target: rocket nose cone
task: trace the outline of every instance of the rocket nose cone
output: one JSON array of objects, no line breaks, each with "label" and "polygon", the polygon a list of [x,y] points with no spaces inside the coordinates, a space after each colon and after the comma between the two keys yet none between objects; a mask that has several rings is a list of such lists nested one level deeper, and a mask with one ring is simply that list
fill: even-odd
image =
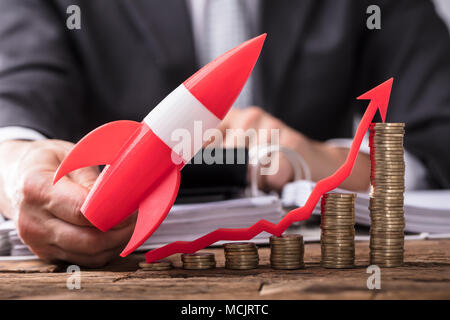
[{"label": "rocket nose cone", "polygon": [[208,109],[220,119],[223,119],[227,112],[238,96],[250,75],[258,58],[266,37],[266,33],[251,39],[232,49],[217,58],[202,68],[184,82],[185,87]]}]

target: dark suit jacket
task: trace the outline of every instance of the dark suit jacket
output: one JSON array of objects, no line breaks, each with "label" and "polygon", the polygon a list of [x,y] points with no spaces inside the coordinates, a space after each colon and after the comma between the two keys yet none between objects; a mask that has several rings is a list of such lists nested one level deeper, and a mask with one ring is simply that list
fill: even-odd
[{"label": "dark suit jacket", "polygon": [[[393,122],[406,122],[405,148],[422,160],[429,170],[431,182],[436,186],[450,188],[450,40],[445,24],[437,17],[431,2],[423,0],[364,1],[360,0],[262,0],[261,32],[268,32],[268,37],[259,62],[262,94],[257,104],[296,129],[314,139],[323,140],[335,137],[351,137],[354,113],[364,111],[368,101],[356,101],[355,97],[392,76],[395,80],[387,120]],[[103,123],[119,119],[141,120],[162,98],[197,70],[190,18],[185,0],[154,1],[150,0],[0,0],[0,126],[23,126],[33,128],[50,137],[75,141],[90,130]],[[73,3],[79,5],[82,13],[82,30],[66,29],[66,8]],[[381,30],[368,30],[366,26],[366,10],[369,4],[378,4],[381,9]]]}]

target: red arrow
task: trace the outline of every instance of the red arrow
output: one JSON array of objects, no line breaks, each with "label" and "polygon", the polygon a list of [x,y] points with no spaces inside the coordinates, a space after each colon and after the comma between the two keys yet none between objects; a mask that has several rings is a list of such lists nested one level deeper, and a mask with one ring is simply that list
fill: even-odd
[{"label": "red arrow", "polygon": [[262,219],[252,226],[248,228],[232,229],[218,229],[202,237],[190,242],[186,241],[180,241],[174,242],[157,249],[150,251],[146,254],[146,261],[150,262],[161,259],[176,253],[193,253],[210,245],[218,241],[249,240],[264,231],[274,235],[279,236],[294,222],[308,219],[311,215],[322,195],[338,187],[351,173],[364,136],[378,109],[384,123],[388,106],[393,80],[391,77],[390,79],[362,95],[357,99],[371,100],[359,124],[349,152],[343,165],[332,175],[317,182],[305,205],[291,211],[277,224],[272,223],[266,220]]}]

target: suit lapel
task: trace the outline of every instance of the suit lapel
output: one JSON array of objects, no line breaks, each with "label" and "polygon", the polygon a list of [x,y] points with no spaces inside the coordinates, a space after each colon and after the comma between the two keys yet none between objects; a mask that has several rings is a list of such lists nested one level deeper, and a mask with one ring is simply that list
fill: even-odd
[{"label": "suit lapel", "polygon": [[262,27],[262,31],[268,34],[266,42],[261,54],[262,82],[265,107],[269,110],[274,110],[279,98],[280,87],[290,63],[293,55],[298,48],[301,37],[310,20],[313,4],[316,0],[299,0],[295,1],[285,0],[264,0],[262,10],[262,17],[261,21]]},{"label": "suit lapel", "polygon": [[143,40],[147,46],[152,52],[157,63],[162,67],[168,71],[173,70],[183,70],[189,75],[195,68],[196,63],[192,32],[190,17],[186,4],[184,0],[156,1],[158,0],[134,0],[132,1],[121,1],[122,8],[129,16],[134,26],[141,35]]}]

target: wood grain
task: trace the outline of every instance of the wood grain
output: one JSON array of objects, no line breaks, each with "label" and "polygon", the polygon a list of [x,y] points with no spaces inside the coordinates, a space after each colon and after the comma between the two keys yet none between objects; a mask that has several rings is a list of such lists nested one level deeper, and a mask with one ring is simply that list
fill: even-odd
[{"label": "wood grain", "polygon": [[178,254],[170,258],[178,268],[168,271],[155,272],[139,270],[138,262],[144,259],[142,254],[135,254],[125,259],[117,260],[101,270],[81,269],[81,290],[68,290],[65,284],[69,276],[65,271],[67,266],[48,264],[42,261],[12,262],[0,262],[0,299],[7,299],[450,299],[450,240],[420,240],[405,242],[405,266],[398,268],[383,268],[381,272],[381,290],[367,290],[366,280],[370,275],[366,273],[369,251],[367,242],[357,242],[356,247],[356,268],[343,270],[325,269],[319,266],[320,256],[320,244],[306,244],[305,249],[306,269],[286,271],[274,270],[269,267],[269,248],[260,248],[260,267],[254,270],[240,271],[224,269],[223,251],[219,248],[204,250],[216,253],[217,269],[201,271],[184,270],[179,268],[181,264]]}]

